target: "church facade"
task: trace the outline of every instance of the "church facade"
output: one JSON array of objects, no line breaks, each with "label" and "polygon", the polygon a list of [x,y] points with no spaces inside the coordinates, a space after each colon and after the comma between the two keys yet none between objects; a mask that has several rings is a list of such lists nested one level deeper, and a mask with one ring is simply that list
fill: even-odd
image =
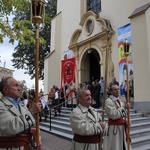
[{"label": "church facade", "polygon": [[[126,64],[122,46],[126,38],[130,43],[130,51],[128,63],[129,63],[129,79],[133,81],[134,89],[134,98],[131,98],[134,109],[149,110],[147,103],[150,103],[150,94],[149,90],[150,80],[150,10],[150,0],[123,1],[117,0],[111,2],[108,0],[103,1],[99,0],[57,0],[57,15],[51,20],[51,45],[50,54],[45,58],[44,65],[44,92],[46,95],[54,84],[61,88],[61,74],[62,66],[61,64],[64,59],[75,58],[76,63],[75,78],[76,89],[82,82],[98,79],[102,76],[107,79],[108,84],[114,76],[119,81],[121,89],[126,79],[126,73],[123,69]],[[125,97],[121,94],[122,98]]]}]

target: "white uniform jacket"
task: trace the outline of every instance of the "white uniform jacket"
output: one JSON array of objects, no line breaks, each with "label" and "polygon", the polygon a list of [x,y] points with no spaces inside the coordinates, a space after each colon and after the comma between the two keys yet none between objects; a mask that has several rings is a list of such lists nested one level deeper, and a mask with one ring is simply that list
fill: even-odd
[{"label": "white uniform jacket", "polygon": [[[120,104],[117,102],[115,97],[111,95],[106,101],[105,105],[105,109],[108,119],[108,120],[111,119],[110,121],[113,122],[110,126],[108,122],[108,129],[106,134],[104,138],[104,141],[103,150],[123,150],[123,144],[125,148],[127,150],[127,141],[125,129],[126,128],[125,125],[114,125],[113,123],[119,121],[117,120],[124,121],[125,121],[127,116],[127,111],[124,107],[123,108],[124,104],[119,98]],[[131,148],[129,149],[131,150]]]},{"label": "white uniform jacket", "polygon": [[26,132],[30,131],[31,127],[33,127],[35,124],[35,120],[32,115],[31,113],[26,106],[22,103],[19,104],[20,110],[20,111],[8,100],[4,97],[2,97],[2,99],[0,101],[0,136],[14,136],[18,134],[26,133]]},{"label": "white uniform jacket", "polygon": [[[73,133],[82,136],[87,136],[96,135],[100,136],[100,133],[104,132],[99,122],[101,121],[101,117],[100,115],[94,108],[90,107],[94,115],[94,116],[90,113],[89,113],[87,108],[79,104],[71,113],[70,120]],[[73,139],[71,150],[99,150],[99,142],[98,144],[92,143],[85,143],[75,142]]]}]

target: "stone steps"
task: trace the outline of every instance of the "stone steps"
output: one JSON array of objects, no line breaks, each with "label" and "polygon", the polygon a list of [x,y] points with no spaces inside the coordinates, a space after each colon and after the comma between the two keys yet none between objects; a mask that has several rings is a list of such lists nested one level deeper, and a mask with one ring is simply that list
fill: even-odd
[{"label": "stone steps", "polygon": [[[135,150],[150,150],[150,117],[142,117],[142,113],[140,112],[136,112],[135,114],[134,110],[131,110],[130,113],[131,125],[130,132],[132,144],[132,149]],[[40,122],[40,129],[51,133],[66,139],[71,140],[72,140],[73,136],[73,135],[70,124],[70,115],[71,109],[69,108],[62,107],[62,111],[58,116],[52,117],[54,116],[54,112],[52,110],[51,117],[51,131],[50,128],[50,120],[49,116],[46,121],[44,121],[44,117],[42,122]],[[107,123],[107,118],[105,114],[105,120]],[[102,110],[100,109],[97,110],[101,113]]]}]

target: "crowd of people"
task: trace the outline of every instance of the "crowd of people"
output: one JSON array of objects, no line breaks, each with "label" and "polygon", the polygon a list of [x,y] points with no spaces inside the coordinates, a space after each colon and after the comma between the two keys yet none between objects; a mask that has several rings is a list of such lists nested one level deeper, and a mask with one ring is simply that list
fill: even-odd
[{"label": "crowd of people", "polygon": [[[92,81],[93,82],[88,81],[88,82],[86,81],[82,83],[80,83],[78,88],[75,87],[75,83],[71,82],[70,84],[66,84],[61,88],[63,89],[59,89],[57,86],[53,85],[50,89],[48,97],[48,103],[50,106],[54,106],[59,104],[63,102],[64,102],[62,106],[71,108],[75,108],[77,105],[78,104],[77,99],[77,92],[85,88],[89,89],[91,93],[92,100],[92,104],[91,105],[95,108],[102,108],[103,100],[104,90],[104,82],[105,82],[103,77],[100,77],[100,80],[97,79]],[[106,89],[107,93],[107,96],[111,95],[110,94],[110,89],[111,85],[115,84],[119,86],[119,82],[117,80],[116,82],[116,77],[113,77],[111,82],[108,85]],[[60,113],[61,107],[60,105],[60,107],[56,108],[55,112],[55,116]]]},{"label": "crowd of people", "polygon": [[[101,115],[96,108],[102,107],[102,101],[104,90],[104,80],[101,76],[100,80],[96,80],[91,82],[85,82],[82,84],[84,85],[80,84],[78,89],[75,88],[75,84],[73,82],[69,84],[65,85],[64,89],[60,89],[54,85],[52,86],[48,95],[48,101],[45,100],[43,93],[39,93],[39,99],[36,103],[34,95],[29,95],[25,92],[21,93],[21,89],[17,81],[12,77],[5,77],[0,83],[0,92],[2,93],[2,97],[0,100],[0,120],[1,118],[0,127],[0,136],[21,136],[25,134],[29,134],[32,129],[36,129],[35,127],[37,119],[37,115],[39,115],[39,121],[43,115],[46,121],[48,115],[48,111],[50,107],[54,108],[55,116],[61,113],[61,106],[63,105],[67,107],[74,107],[71,113],[70,118],[71,127],[74,134],[72,143],[71,150],[100,150],[100,142],[103,138],[103,150],[127,150],[128,144],[131,146],[131,143],[127,143],[127,138],[130,138],[127,132],[127,128],[129,128],[130,124],[127,120],[127,113],[130,108],[130,103],[124,103],[119,97],[120,93],[119,84],[114,76],[108,86],[107,91],[108,96],[105,101],[105,108],[106,114],[108,118],[108,123],[102,120]],[[35,141],[33,142],[29,141],[30,149],[41,150],[42,148],[42,141],[38,145]],[[15,149],[21,149],[22,147],[17,146]]]},{"label": "crowd of people", "polygon": [[57,105],[61,104],[63,101],[63,104],[56,108],[55,109],[55,116],[57,116],[61,111],[61,106],[67,107],[70,108],[75,108],[77,105],[78,104],[77,99],[77,92],[85,88],[89,89],[91,93],[92,97],[92,104],[94,108],[101,108],[102,106],[102,101],[104,90],[104,80],[102,76],[100,80],[96,80],[91,82],[86,82],[80,83],[78,88],[75,87],[75,83],[71,82],[70,84],[65,84],[60,90],[57,86],[53,85],[50,89],[48,96],[48,102],[49,106],[51,106],[55,107]]},{"label": "crowd of people", "polygon": [[[28,107],[26,108],[31,108],[32,106],[35,102],[35,93],[33,89],[32,92],[29,93],[29,92],[24,91],[20,92],[20,99],[22,103],[26,106]],[[42,107],[41,112],[39,114],[40,121],[42,121],[42,117],[45,117],[44,121],[45,119],[45,122],[48,117],[48,114],[49,108],[48,104],[43,94],[43,92],[39,92],[38,95],[38,101],[41,103]]]},{"label": "crowd of people", "polygon": [[[76,107],[77,103],[76,96],[76,91],[75,84],[73,83],[68,84],[64,85],[62,89],[60,89],[55,85],[53,85],[50,89],[48,96],[48,104],[49,106],[54,108],[55,113],[55,117],[56,116],[61,113],[61,108],[62,106],[70,108]],[[56,107],[57,106],[59,107]]]}]

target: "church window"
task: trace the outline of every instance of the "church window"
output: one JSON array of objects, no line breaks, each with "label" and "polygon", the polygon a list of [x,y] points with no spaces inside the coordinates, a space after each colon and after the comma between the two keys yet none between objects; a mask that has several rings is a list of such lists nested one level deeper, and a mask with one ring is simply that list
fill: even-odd
[{"label": "church window", "polygon": [[101,11],[101,0],[87,0],[87,11],[91,10],[92,11],[96,13],[102,12]]}]

